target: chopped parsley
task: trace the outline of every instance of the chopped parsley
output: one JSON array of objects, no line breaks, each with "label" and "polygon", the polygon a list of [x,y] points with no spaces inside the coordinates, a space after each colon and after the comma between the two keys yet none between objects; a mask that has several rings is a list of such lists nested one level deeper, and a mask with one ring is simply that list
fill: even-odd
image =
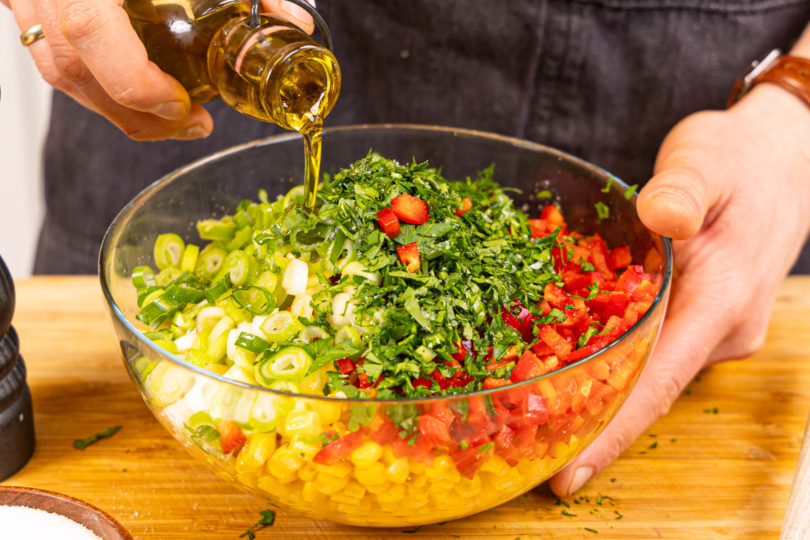
[{"label": "chopped parsley", "polygon": [[595,205],[598,221],[600,222],[606,219],[609,219],[610,215],[610,210],[608,206],[601,202],[597,202]]},{"label": "chopped parsley", "polygon": [[110,427],[96,434],[84,439],[75,440],[73,443],[74,449],[84,450],[90,445],[96,442],[101,439],[111,437],[123,427],[119,425],[119,426]]},{"label": "chopped parsley", "polygon": [[241,538],[247,536],[250,540],[254,540],[255,536],[254,531],[257,529],[273,525],[275,518],[275,512],[272,510],[265,510],[260,512],[262,518],[258,522],[243,533],[239,537]]},{"label": "chopped parsley", "polygon": [[572,514],[565,510],[562,510],[561,514],[565,516],[574,517],[578,516],[576,514]]},{"label": "chopped parsley", "polygon": [[636,184],[629,186],[625,192],[624,197],[628,200],[630,200],[635,193],[638,187]]}]

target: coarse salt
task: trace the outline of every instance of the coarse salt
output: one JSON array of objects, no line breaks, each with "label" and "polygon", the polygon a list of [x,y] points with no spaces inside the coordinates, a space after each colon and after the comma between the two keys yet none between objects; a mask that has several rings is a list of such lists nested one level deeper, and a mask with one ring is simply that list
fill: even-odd
[{"label": "coarse salt", "polygon": [[21,506],[0,506],[0,526],[3,540],[102,540],[96,534],[82,525],[60,515],[37,509]]}]

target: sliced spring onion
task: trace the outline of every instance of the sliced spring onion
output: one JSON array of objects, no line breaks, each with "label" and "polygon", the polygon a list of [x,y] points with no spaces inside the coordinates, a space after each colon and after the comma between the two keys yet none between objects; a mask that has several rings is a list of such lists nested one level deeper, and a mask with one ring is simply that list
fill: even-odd
[{"label": "sliced spring onion", "polygon": [[270,343],[263,339],[255,335],[245,332],[241,332],[235,343],[237,347],[242,348],[256,354],[260,354],[270,347]]},{"label": "sliced spring onion", "polygon": [[362,263],[358,261],[353,261],[344,266],[341,273],[344,275],[355,275],[363,277],[374,282],[379,286],[382,284],[382,276],[379,271],[373,272],[366,272],[366,266]]},{"label": "sliced spring onion", "polygon": [[233,290],[232,299],[235,304],[255,315],[263,315],[275,309],[276,305],[276,299],[272,292],[263,287],[255,286],[237,289]]},{"label": "sliced spring onion", "polygon": [[172,354],[178,354],[178,347],[173,341],[160,339],[154,341],[155,345],[160,347]]},{"label": "sliced spring onion", "polygon": [[202,334],[205,329],[211,330],[222,317],[226,316],[226,313],[224,309],[217,307],[205,307],[198,313],[196,320],[196,329],[198,334]]},{"label": "sliced spring onion", "polygon": [[241,229],[253,226],[254,220],[244,209],[236,212],[233,219],[237,226]]},{"label": "sliced spring onion", "polygon": [[262,359],[255,369],[256,375],[256,379],[266,385],[270,385],[275,381],[281,381],[300,382],[305,376],[308,369],[312,362],[312,357],[302,349],[297,347],[288,347],[273,355]]},{"label": "sliced spring onion", "polygon": [[303,185],[301,186],[296,186],[291,189],[283,199],[283,208],[286,208],[290,206],[299,206],[303,205],[304,195],[305,190]]},{"label": "sliced spring onion", "polygon": [[165,291],[162,287],[155,285],[146,289],[142,289],[138,291],[138,306],[141,307],[146,304],[150,302],[161,295]]},{"label": "sliced spring onion", "polygon": [[188,351],[186,357],[186,361],[191,363],[199,367],[205,367],[212,364],[216,361],[208,352],[202,349],[197,348],[193,348]]},{"label": "sliced spring onion", "polygon": [[325,339],[329,337],[329,335],[326,331],[319,327],[315,326],[311,326],[303,329],[300,335],[300,338],[303,343],[308,344],[318,340]]},{"label": "sliced spring onion", "polygon": [[179,310],[182,305],[174,301],[170,295],[164,293],[149,302],[145,302],[143,307],[136,316],[136,318],[154,330],[167,318]]},{"label": "sliced spring onion", "polygon": [[213,281],[215,277],[220,270],[224,261],[228,254],[226,250],[214,247],[208,247],[199,254],[195,273],[202,278],[208,281]]},{"label": "sliced spring onion", "polygon": [[226,244],[225,249],[230,252],[244,247],[248,243],[252,240],[253,232],[252,227],[248,225],[242,228],[235,236],[231,241]]},{"label": "sliced spring onion", "polygon": [[134,286],[138,289],[152,287],[156,285],[155,274],[149,266],[141,266],[134,269],[132,275],[132,281]]},{"label": "sliced spring onion", "polygon": [[194,288],[186,283],[181,283],[173,282],[166,289],[175,301],[186,304],[190,303],[195,304],[205,299],[205,291]]},{"label": "sliced spring onion", "polygon": [[161,270],[156,279],[158,285],[165,286],[176,280],[182,276],[182,272],[179,268],[173,267],[168,267]]},{"label": "sliced spring onion", "polygon": [[257,431],[264,433],[269,433],[275,431],[278,423],[278,403],[280,400],[275,396],[265,393],[261,393],[254,402],[249,421],[250,427]]},{"label": "sliced spring onion", "polygon": [[362,342],[359,333],[352,327],[347,325],[339,329],[335,337],[335,345],[345,344],[350,346],[355,349],[362,349]]},{"label": "sliced spring onion", "polygon": [[197,229],[200,237],[205,240],[211,240],[230,241],[236,232],[238,226],[234,223],[224,223],[219,220],[210,219],[197,222]]},{"label": "sliced spring onion", "polygon": [[282,285],[288,295],[298,296],[306,293],[308,274],[308,267],[306,263],[297,259],[290,259],[288,265],[285,270]]},{"label": "sliced spring onion", "polygon": [[233,286],[239,287],[250,282],[257,267],[255,259],[243,251],[238,249],[231,251],[225,259],[217,276],[216,280],[222,279],[226,273],[229,274],[230,280]]},{"label": "sliced spring onion", "polygon": [[304,327],[289,311],[279,311],[269,316],[262,325],[262,331],[265,335],[266,339],[271,342],[281,343],[286,341],[297,335]]},{"label": "sliced spring onion", "polygon": [[212,342],[216,341],[222,336],[235,327],[235,325],[232,319],[226,315],[222,317],[212,329],[209,337],[209,341]]},{"label": "sliced spring onion", "polygon": [[181,270],[188,272],[193,272],[195,271],[200,249],[198,246],[189,243],[184,250],[180,266]]},{"label": "sliced spring onion", "polygon": [[145,332],[144,336],[153,341],[162,340],[174,341],[174,334],[169,330],[164,328],[156,331],[150,332]]},{"label": "sliced spring onion", "polygon": [[226,274],[224,278],[219,281],[213,286],[205,291],[204,292],[204,296],[208,301],[210,303],[216,303],[216,301],[230,290],[231,286],[229,274]]},{"label": "sliced spring onion", "polygon": [[247,322],[251,320],[252,316],[247,310],[238,307],[238,305],[233,301],[233,297],[228,297],[224,303],[224,307],[229,317],[231,317],[236,324]]},{"label": "sliced spring onion", "polygon": [[181,237],[176,234],[168,233],[159,236],[155,242],[154,251],[154,257],[157,267],[161,270],[172,267],[179,267],[185,248],[185,244]]},{"label": "sliced spring onion", "polygon": [[326,258],[330,261],[332,265],[336,264],[343,249],[346,241],[346,237],[344,232],[342,228],[338,228],[335,235],[334,240],[327,254]]},{"label": "sliced spring onion", "polygon": [[317,224],[314,228],[310,228],[303,225],[296,226],[290,232],[290,243],[296,251],[303,252],[314,250],[323,243],[330,235],[332,228],[324,224]]}]

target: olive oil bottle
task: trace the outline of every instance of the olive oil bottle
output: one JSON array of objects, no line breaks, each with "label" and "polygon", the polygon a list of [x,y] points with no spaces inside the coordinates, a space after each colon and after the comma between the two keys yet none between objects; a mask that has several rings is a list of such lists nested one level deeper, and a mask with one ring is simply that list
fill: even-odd
[{"label": "olive oil bottle", "polygon": [[149,58],[165,72],[176,78],[186,88],[193,102],[205,102],[219,97],[230,107],[250,117],[277,124],[284,128],[300,132],[304,140],[305,152],[305,208],[314,209],[320,164],[323,121],[335,104],[341,87],[340,67],[332,53],[290,22],[260,14],[258,27],[250,26],[250,2],[246,0],[125,0],[123,5],[135,30],[146,48]]}]

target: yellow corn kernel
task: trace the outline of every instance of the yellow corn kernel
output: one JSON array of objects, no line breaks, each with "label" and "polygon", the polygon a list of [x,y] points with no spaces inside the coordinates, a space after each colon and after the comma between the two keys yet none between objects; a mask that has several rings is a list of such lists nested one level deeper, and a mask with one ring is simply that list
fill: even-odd
[{"label": "yellow corn kernel", "polygon": [[307,481],[302,489],[302,497],[304,501],[309,502],[313,502],[317,499],[318,493],[315,486],[314,482],[311,481]]},{"label": "yellow corn kernel", "polygon": [[366,486],[370,493],[379,494],[385,492],[391,487],[392,483],[387,480],[380,484]]},{"label": "yellow corn kernel", "polygon": [[354,480],[350,480],[347,484],[345,488],[343,489],[343,493],[348,496],[357,499],[362,499],[367,489]]},{"label": "yellow corn kernel", "polygon": [[285,423],[285,434],[290,437],[297,435],[308,437],[318,436],[322,431],[322,424],[319,414],[315,412],[303,410],[293,410],[288,416]]},{"label": "yellow corn kernel", "polygon": [[382,455],[383,451],[382,446],[372,441],[367,441],[350,453],[350,460],[359,468],[368,468],[378,461]]},{"label": "yellow corn kernel", "polygon": [[447,506],[450,501],[457,501],[457,498],[455,494],[452,490],[449,490],[436,493],[431,493],[430,497],[431,503],[437,507]]},{"label": "yellow corn kernel", "polygon": [[480,474],[476,474],[472,479],[462,478],[460,482],[453,487],[455,491],[460,497],[469,498],[474,497],[480,494],[482,487]]},{"label": "yellow corn kernel", "polygon": [[377,494],[377,498],[380,503],[390,503],[402,500],[405,496],[406,492],[405,486],[401,484],[392,484],[386,491]]},{"label": "yellow corn kernel", "polygon": [[332,465],[326,465],[313,462],[309,465],[318,472],[328,474],[336,477],[343,478],[347,477],[352,472],[352,467],[348,464],[344,462],[338,462]]},{"label": "yellow corn kernel", "polygon": [[291,482],[297,478],[297,470],[303,465],[304,461],[299,455],[293,453],[286,447],[282,447],[277,449],[271,458],[267,462],[266,468],[268,472],[277,478],[280,482],[285,483]]},{"label": "yellow corn kernel", "polygon": [[415,474],[423,474],[427,468],[427,466],[424,462],[420,462],[413,459],[409,457],[409,467],[411,472]]},{"label": "yellow corn kernel", "polygon": [[426,468],[425,473],[429,478],[439,480],[446,480],[454,483],[459,481],[460,475],[457,470],[454,461],[447,455],[436,457],[432,468],[430,467]]},{"label": "yellow corn kernel", "polygon": [[[329,426],[336,423],[340,420],[343,408],[342,404],[340,403],[321,401],[313,401],[310,405],[311,410],[319,414],[323,426]],[[338,428],[332,425],[333,429],[338,429]]]},{"label": "yellow corn kernel", "polygon": [[271,474],[264,474],[259,479],[256,486],[261,490],[280,497],[288,488],[275,477]]},{"label": "yellow corn kernel", "polygon": [[374,462],[370,467],[363,469],[355,469],[354,474],[360,483],[367,487],[369,486],[383,484],[386,480],[384,474],[385,469],[384,465],[378,462]]},{"label": "yellow corn kernel", "polygon": [[493,455],[482,465],[481,470],[485,472],[489,472],[494,474],[499,477],[503,477],[508,473],[509,467],[504,459],[497,455]]},{"label": "yellow corn kernel", "polygon": [[[393,453],[390,446],[385,446],[383,452],[381,460],[386,466],[389,466],[395,462],[399,460]],[[406,457],[402,459],[407,459]]]},{"label": "yellow corn kernel", "polygon": [[305,465],[298,470],[298,477],[302,480],[306,482],[310,482],[316,477],[317,471],[311,467],[307,465]]},{"label": "yellow corn kernel", "polygon": [[254,488],[257,487],[258,475],[254,473],[237,473],[236,477],[239,482],[246,486]]},{"label": "yellow corn kernel", "polygon": [[356,506],[360,504],[361,499],[355,498],[344,494],[344,492],[340,492],[333,494],[330,498],[331,500],[336,502]]},{"label": "yellow corn kernel", "polygon": [[411,479],[408,483],[408,486],[416,490],[425,486],[428,480],[427,476],[423,474],[417,474],[411,475]]},{"label": "yellow corn kernel", "polygon": [[314,481],[317,490],[326,495],[331,495],[341,490],[347,485],[349,481],[348,477],[340,478],[324,473],[319,473]]},{"label": "yellow corn kernel", "polygon": [[519,472],[516,468],[510,468],[508,472],[501,478],[497,485],[496,489],[500,490],[504,490],[510,488],[514,486],[520,482],[522,478]]},{"label": "yellow corn kernel", "polygon": [[385,471],[385,476],[387,480],[397,484],[402,484],[407,480],[410,473],[409,463],[407,458],[401,458],[388,465]]},{"label": "yellow corn kernel", "polygon": [[450,481],[442,480],[436,480],[429,485],[428,492],[433,494],[447,492],[453,489],[455,483]]},{"label": "yellow corn kernel", "polygon": [[247,472],[253,470],[259,470],[270,457],[276,449],[276,433],[267,434],[258,432],[251,435],[245,448],[239,454],[239,459],[236,466],[237,472]]},{"label": "yellow corn kernel", "polygon": [[339,504],[337,510],[342,513],[358,516],[367,516],[371,511],[371,504],[366,505],[362,503],[362,502],[358,505]]},{"label": "yellow corn kernel", "polygon": [[290,451],[300,456],[307,461],[311,461],[314,456],[321,450],[321,444],[313,444],[305,442],[299,438],[296,438],[293,442],[289,444]]}]

